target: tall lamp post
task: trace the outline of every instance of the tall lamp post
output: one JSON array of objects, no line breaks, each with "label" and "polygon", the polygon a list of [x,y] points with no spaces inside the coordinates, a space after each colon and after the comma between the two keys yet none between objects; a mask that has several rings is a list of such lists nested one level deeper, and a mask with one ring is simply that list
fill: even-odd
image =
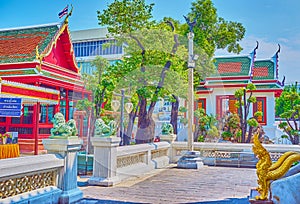
[{"label": "tall lamp post", "polygon": [[185,15],[184,17],[186,21],[189,26],[188,41],[188,69],[189,67],[188,74],[188,150],[179,160],[177,164],[178,168],[185,168],[190,169],[199,168],[202,164],[203,166],[202,160],[200,157],[200,152],[194,151],[194,147],[193,143],[194,137],[194,103],[194,76],[193,78],[194,69],[196,65],[195,61],[197,60],[199,56],[198,55],[194,55],[193,46],[193,42],[194,36],[193,29],[196,24],[196,18],[192,23]]},{"label": "tall lamp post", "polygon": [[124,106],[125,108],[125,109],[128,114],[132,111],[133,106],[132,102],[131,104],[130,102],[125,104],[125,97],[128,98],[130,98],[130,96],[126,96],[125,93],[125,89],[121,89],[121,94],[113,93],[113,94],[117,96],[121,96],[121,103],[120,102],[116,100],[112,100],[112,107],[115,112],[118,110],[119,106],[121,105],[121,107],[120,114],[120,135],[121,139],[120,146],[127,145],[127,143],[125,139],[124,129]]}]

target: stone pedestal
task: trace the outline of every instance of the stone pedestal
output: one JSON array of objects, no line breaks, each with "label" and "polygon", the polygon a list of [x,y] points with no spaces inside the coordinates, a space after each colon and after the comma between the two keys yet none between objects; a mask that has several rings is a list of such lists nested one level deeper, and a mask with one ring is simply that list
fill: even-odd
[{"label": "stone pedestal", "polygon": [[113,136],[114,137],[95,137],[91,138],[91,141],[94,148],[94,158],[93,171],[93,175],[88,181],[88,183],[92,185],[107,186],[112,186],[120,182],[120,180],[117,176],[116,174],[117,166],[117,147],[118,147],[121,140],[121,139],[122,138]]},{"label": "stone pedestal", "polygon": [[176,139],[177,135],[175,134],[170,134],[168,135],[160,135],[160,140],[162,141],[166,141],[170,143],[170,144],[174,142]]},{"label": "stone pedestal", "polygon": [[67,204],[75,202],[83,198],[83,194],[81,190],[77,186],[77,153],[81,148],[82,144],[82,140],[78,139],[78,137],[72,137],[65,139],[43,139],[43,144],[45,148],[49,154],[54,154],[64,159],[64,167],[59,174],[58,183],[58,187],[63,191],[59,199],[59,203],[63,204]]},{"label": "stone pedestal", "polygon": [[201,157],[200,156],[200,152],[198,151],[188,151],[178,160],[177,165],[178,168],[191,169],[198,169],[202,167],[203,167],[203,161]]},{"label": "stone pedestal", "polygon": [[249,203],[254,204],[273,204],[273,201],[268,199],[269,200],[257,200],[256,201],[255,196],[258,196],[259,194],[257,190],[256,189],[252,189],[250,190]]}]

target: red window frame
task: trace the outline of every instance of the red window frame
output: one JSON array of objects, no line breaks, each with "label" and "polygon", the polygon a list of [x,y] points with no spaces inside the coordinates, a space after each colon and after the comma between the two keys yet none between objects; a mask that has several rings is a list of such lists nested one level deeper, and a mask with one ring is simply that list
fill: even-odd
[{"label": "red window frame", "polygon": [[234,109],[233,111],[231,105],[234,105],[237,100],[234,95],[219,95],[217,96],[216,97],[216,107],[217,119],[218,119],[222,118],[225,113],[225,111],[224,111],[222,106],[223,102],[223,100],[229,100],[229,103],[228,110],[232,112],[233,113],[238,113],[238,108],[234,107]]},{"label": "red window frame", "polygon": [[206,98],[199,98],[197,101],[197,108],[196,106],[197,110],[199,108],[203,108],[205,111],[206,113]]},{"label": "red window frame", "polygon": [[267,125],[267,98],[265,97],[256,97],[256,103],[253,103],[253,115],[254,117],[255,112],[260,111],[264,114],[262,116],[258,118],[258,123],[262,125]]}]

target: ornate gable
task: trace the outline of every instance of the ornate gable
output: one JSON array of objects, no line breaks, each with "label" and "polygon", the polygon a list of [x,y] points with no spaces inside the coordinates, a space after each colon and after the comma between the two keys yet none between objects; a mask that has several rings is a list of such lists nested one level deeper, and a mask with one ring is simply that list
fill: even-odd
[{"label": "ornate gable", "polygon": [[57,33],[52,42],[41,55],[43,58],[43,62],[46,62],[69,70],[78,73],[79,71],[75,58],[71,41],[69,29],[68,31],[68,24],[65,22]]}]

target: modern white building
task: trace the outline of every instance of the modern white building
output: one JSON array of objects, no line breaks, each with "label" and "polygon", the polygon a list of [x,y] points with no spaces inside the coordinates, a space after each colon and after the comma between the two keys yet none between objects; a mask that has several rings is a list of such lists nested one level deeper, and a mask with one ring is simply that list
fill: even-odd
[{"label": "modern white building", "polygon": [[114,38],[109,36],[107,28],[95,28],[97,29],[92,29],[73,31],[71,33],[71,37],[74,51],[77,63],[80,68],[81,66],[81,74],[86,73],[91,75],[96,68],[91,66],[91,61],[93,61],[97,55],[107,59],[110,63],[114,63],[122,58],[124,51],[122,46],[117,46]]}]

